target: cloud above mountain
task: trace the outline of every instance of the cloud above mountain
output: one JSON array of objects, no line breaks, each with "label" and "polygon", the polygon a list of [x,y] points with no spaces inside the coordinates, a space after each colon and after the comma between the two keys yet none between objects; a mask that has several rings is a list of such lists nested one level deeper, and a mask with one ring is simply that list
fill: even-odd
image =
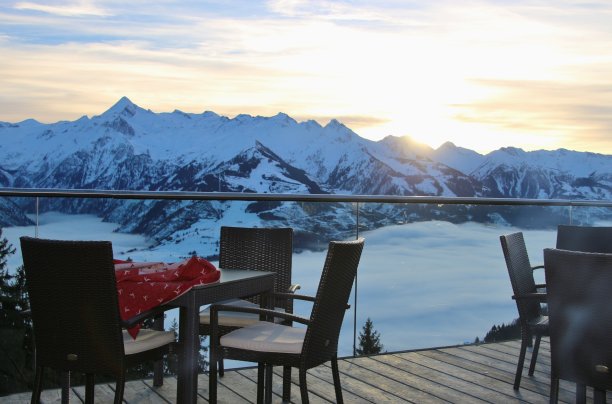
[{"label": "cloud above mountain", "polygon": [[[214,110],[229,117],[241,113],[269,116],[281,111],[322,122],[335,118],[349,124],[359,134],[375,141],[389,135],[409,135],[436,148],[446,141],[484,153],[506,146],[518,146],[528,150],[563,147],[587,151],[612,152],[612,144],[605,136],[611,125],[599,108],[611,104],[607,75],[611,68],[607,50],[612,33],[606,17],[612,10],[607,1],[579,2],[561,1],[544,5],[528,0],[501,3],[491,0],[470,2],[322,1],[191,1],[179,2],[143,1],[29,1],[0,3],[0,51],[4,57],[0,69],[0,119],[13,122],[33,118],[49,123],[97,113],[124,93],[156,112],[177,108],[184,111]],[[520,89],[499,86],[503,82],[520,84]],[[562,97],[554,99],[555,87],[564,91]]]}]

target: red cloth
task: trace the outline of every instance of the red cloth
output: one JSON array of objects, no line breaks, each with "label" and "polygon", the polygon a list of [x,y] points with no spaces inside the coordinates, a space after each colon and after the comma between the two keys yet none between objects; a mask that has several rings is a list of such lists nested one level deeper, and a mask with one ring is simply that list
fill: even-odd
[{"label": "red cloth", "polygon": [[[212,283],[218,281],[220,277],[220,271],[213,265],[205,259],[194,256],[187,260],[172,264],[166,264],[159,262],[130,262],[115,260],[115,265],[120,315],[122,320],[126,320],[145,311],[170,301],[188,291],[195,285]],[[128,330],[133,339],[138,335],[140,324]]]}]

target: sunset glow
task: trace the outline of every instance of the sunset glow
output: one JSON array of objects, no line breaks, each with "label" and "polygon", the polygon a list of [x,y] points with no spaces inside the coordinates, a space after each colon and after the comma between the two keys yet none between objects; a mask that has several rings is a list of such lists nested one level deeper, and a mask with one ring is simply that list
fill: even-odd
[{"label": "sunset glow", "polygon": [[490,0],[460,1],[332,1],[280,0],[258,1],[143,1],[121,2],[113,0],[9,1],[0,4],[0,121],[17,122],[29,118],[50,122],[100,114],[123,96],[156,112],[179,110],[196,113],[208,110],[231,117],[241,113],[270,116],[282,111],[298,120],[314,119],[323,125],[336,118],[360,135],[377,141],[387,135],[408,136],[435,148],[446,141],[484,153],[508,145],[530,150],[563,148],[612,154],[612,94],[609,90],[612,78],[612,5],[606,1],[568,1],[544,2],[529,0],[506,2]]}]

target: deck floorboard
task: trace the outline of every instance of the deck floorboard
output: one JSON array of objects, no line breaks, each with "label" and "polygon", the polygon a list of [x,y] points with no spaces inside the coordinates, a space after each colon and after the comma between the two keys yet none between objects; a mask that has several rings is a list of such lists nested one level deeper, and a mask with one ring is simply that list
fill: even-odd
[{"label": "deck floorboard", "polygon": [[[513,386],[520,341],[509,341],[486,344],[456,346],[404,352],[387,353],[375,356],[340,359],[339,366],[344,401],[350,403],[547,403],[550,383],[550,344],[545,338],[541,344],[535,374],[531,377],[527,375],[531,352],[527,353],[520,391],[514,391]],[[254,403],[256,399],[257,368],[247,368],[226,371],[226,375],[219,379],[218,396],[219,403]],[[128,404],[161,404],[176,403],[176,377],[165,377],[163,387],[154,387],[151,379],[139,380],[126,383],[124,402]],[[310,401],[315,404],[326,404],[336,402],[330,366],[326,364],[308,371],[307,381]],[[105,403],[111,401],[114,393],[114,384],[98,384],[95,391],[97,402]],[[573,383],[561,381],[559,394],[560,402],[571,403],[575,401],[575,387]],[[198,378],[198,403],[208,403],[208,376],[202,373]],[[273,403],[280,403],[282,391],[282,368],[275,368]],[[0,403],[30,403],[30,392],[0,398]],[[293,369],[291,399],[295,403],[300,403],[300,393],[297,370]],[[60,403],[60,389],[43,391],[42,403]],[[71,389],[70,402],[80,404],[84,398],[84,387],[76,386]],[[592,403],[592,390],[588,389],[587,403]],[[612,399],[610,392],[607,400]]]}]

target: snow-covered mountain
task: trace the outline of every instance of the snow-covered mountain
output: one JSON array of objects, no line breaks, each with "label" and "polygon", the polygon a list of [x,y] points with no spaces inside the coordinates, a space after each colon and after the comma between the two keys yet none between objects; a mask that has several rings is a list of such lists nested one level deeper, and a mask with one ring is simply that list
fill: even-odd
[{"label": "snow-covered mountain", "polygon": [[[612,199],[612,156],[563,150],[526,152],[516,148],[506,148],[484,155],[447,143],[435,150],[406,138],[389,137],[377,142],[365,139],[334,119],[323,127],[315,121],[297,122],[283,112],[271,117],[239,115],[231,119],[209,111],[199,114],[181,112],[157,113],[139,107],[125,97],[101,115],[45,125],[32,119],[17,123],[0,122],[0,186],[89,189],[256,192],[261,193],[331,193],[381,195],[413,195],[486,197]],[[44,203],[43,209],[95,213],[121,224],[121,230],[146,233],[158,242],[169,242],[197,229],[204,233],[232,214],[248,214],[254,224],[290,225],[301,229],[304,241],[321,233],[320,226],[326,228],[325,234],[341,235],[344,229],[349,230],[354,220],[349,207],[337,203],[315,208],[289,203],[246,203],[149,201],[51,200]],[[407,219],[438,214],[393,206],[384,206],[363,219],[372,227]],[[28,220],[20,211],[27,208],[27,201],[4,201],[0,208],[0,225],[11,225]],[[449,209],[441,214],[454,220],[474,219],[473,213]],[[328,224],[333,216],[334,226]]]}]

